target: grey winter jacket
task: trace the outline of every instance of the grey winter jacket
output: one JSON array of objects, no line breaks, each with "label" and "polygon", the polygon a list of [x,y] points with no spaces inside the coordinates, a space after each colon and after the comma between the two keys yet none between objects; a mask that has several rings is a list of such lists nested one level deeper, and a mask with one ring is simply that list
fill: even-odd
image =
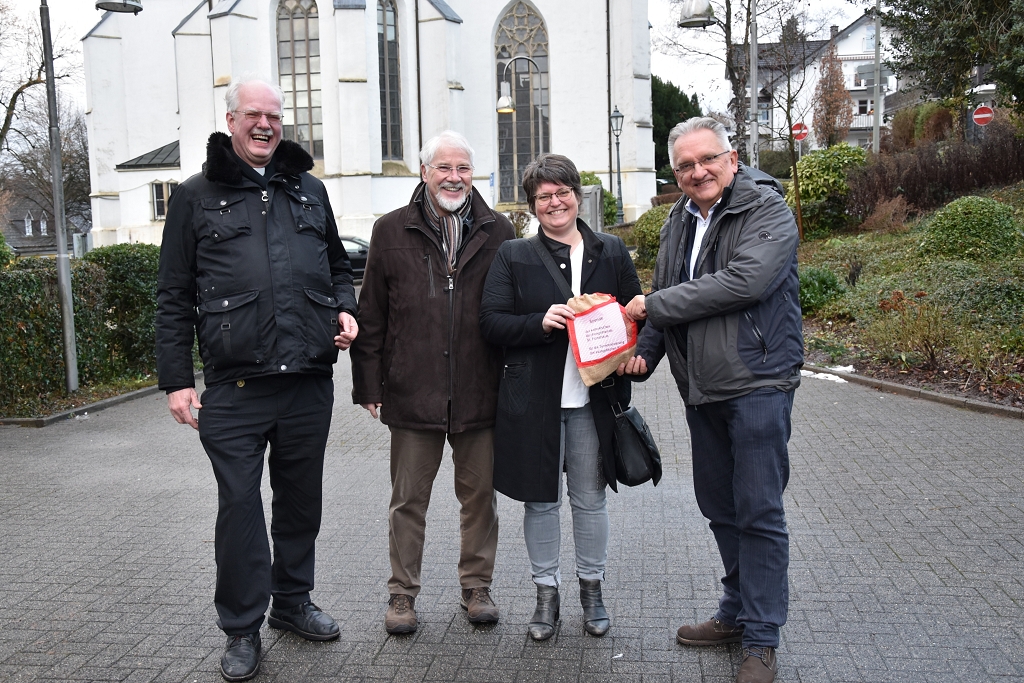
[{"label": "grey winter jacket", "polygon": [[649,324],[640,338],[637,353],[648,361],[648,375],[666,354],[685,405],[697,405],[739,397],[764,386],[789,391],[799,386],[803,354],[802,324],[797,267],[798,230],[792,213],[783,200],[779,183],[760,171],[741,166],[714,213],[700,249],[693,279],[688,279],[683,269],[687,240],[692,240],[696,220],[685,208],[686,196],[677,201],[661,230],[659,252],[654,273],[652,293],[645,298]]}]

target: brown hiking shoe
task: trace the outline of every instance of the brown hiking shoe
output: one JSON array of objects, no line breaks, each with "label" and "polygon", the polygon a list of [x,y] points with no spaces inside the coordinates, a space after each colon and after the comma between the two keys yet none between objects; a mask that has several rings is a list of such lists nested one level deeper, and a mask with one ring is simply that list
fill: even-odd
[{"label": "brown hiking shoe", "polygon": [[736,679],[736,683],[772,683],[775,679],[777,668],[777,662],[775,648],[768,647],[753,646],[744,648],[744,657]]},{"label": "brown hiking shoe", "polygon": [[385,618],[385,629],[390,634],[406,634],[415,632],[418,626],[416,614],[414,608],[414,597],[402,594],[391,594]]},{"label": "brown hiking shoe", "polygon": [[677,642],[684,645],[698,646],[715,645],[741,642],[743,631],[742,627],[728,625],[714,617],[710,620],[696,625],[685,625],[680,627],[677,632]]},{"label": "brown hiking shoe", "polygon": [[499,611],[490,595],[490,589],[486,586],[469,589],[462,589],[460,603],[462,608],[467,610],[469,621],[473,623],[491,624],[499,622]]}]

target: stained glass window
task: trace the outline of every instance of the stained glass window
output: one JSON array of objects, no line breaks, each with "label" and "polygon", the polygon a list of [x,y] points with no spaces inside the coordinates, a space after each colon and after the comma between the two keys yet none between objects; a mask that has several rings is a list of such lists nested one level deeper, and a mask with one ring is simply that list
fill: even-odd
[{"label": "stained glass window", "polygon": [[[544,22],[535,8],[520,0],[512,6],[500,21],[495,42],[497,84],[499,97],[506,67],[509,63],[507,76],[511,83],[511,96],[515,104],[515,112],[508,114],[498,114],[499,201],[503,203],[526,203],[526,196],[521,186],[523,169],[539,154],[550,150],[550,124],[548,58],[548,36]],[[512,59],[519,56],[530,57],[536,65],[524,59]]]},{"label": "stained glass window", "polygon": [[401,121],[399,58],[399,39],[394,0],[379,0],[377,7],[377,15],[380,100],[382,158],[386,160],[393,159],[401,160],[403,156]]},{"label": "stained glass window", "polygon": [[314,0],[282,0],[278,6],[277,25],[279,71],[280,85],[284,93],[283,137],[301,144],[316,159],[323,158],[323,130],[321,100],[320,61],[317,6]]}]

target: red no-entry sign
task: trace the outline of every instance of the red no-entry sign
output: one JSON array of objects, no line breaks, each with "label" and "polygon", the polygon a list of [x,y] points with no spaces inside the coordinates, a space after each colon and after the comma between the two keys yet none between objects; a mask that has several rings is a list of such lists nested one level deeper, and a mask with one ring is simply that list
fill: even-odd
[{"label": "red no-entry sign", "polygon": [[990,123],[994,117],[994,112],[992,108],[984,105],[976,108],[974,111],[972,116],[974,123],[980,126],[984,126]]},{"label": "red no-entry sign", "polygon": [[795,123],[792,128],[792,133],[795,140],[801,141],[807,137],[809,133],[808,127],[803,123]]}]

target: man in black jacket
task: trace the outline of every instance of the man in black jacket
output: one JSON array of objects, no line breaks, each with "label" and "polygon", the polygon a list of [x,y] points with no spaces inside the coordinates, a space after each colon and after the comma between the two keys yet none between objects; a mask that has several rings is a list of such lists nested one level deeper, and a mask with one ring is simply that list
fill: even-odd
[{"label": "man in black jacket", "polygon": [[[338,638],[338,625],[309,600],[314,583],[315,543],[321,522],[323,461],[333,404],[333,367],[340,349],[347,349],[358,333],[352,273],[323,184],[308,173],[314,161],[299,144],[282,140],[282,97],[278,87],[259,81],[233,83],[226,96],[229,137],[219,132],[210,136],[203,172],[182,183],[171,197],[161,246],[156,333],[159,381],[174,419],[197,429],[218,481],[219,507],[215,540],[218,624],[228,636],[220,671],[227,681],[247,680],[258,673],[261,647],[259,631],[272,596],[269,624],[314,641]],[[264,454],[269,441],[270,482],[274,491],[272,533],[274,548],[272,565],[260,492]],[[206,386],[201,404],[194,388],[192,345],[197,333]]]}]

